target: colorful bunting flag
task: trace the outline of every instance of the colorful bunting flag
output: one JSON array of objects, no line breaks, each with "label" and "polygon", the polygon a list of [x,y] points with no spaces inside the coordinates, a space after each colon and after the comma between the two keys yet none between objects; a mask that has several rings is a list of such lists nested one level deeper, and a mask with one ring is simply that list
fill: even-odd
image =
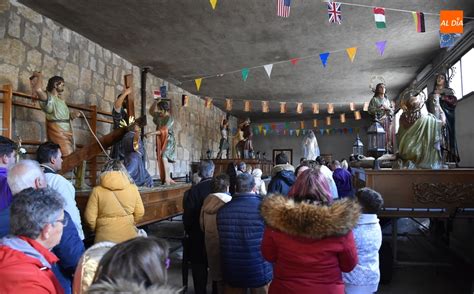
[{"label": "colorful bunting flag", "polygon": [[378,41],[380,42],[376,42],[376,46],[381,56],[384,54],[385,49],[387,42],[388,41]]},{"label": "colorful bunting flag", "polygon": [[266,64],[268,65],[264,65],[264,68],[269,78],[270,78],[273,66],[273,64]]},{"label": "colorful bunting flag", "polygon": [[296,129],[296,136],[299,136],[300,132],[300,129]]},{"label": "colorful bunting flag", "polygon": [[328,4],[328,11],[329,23],[336,23],[340,24],[342,23],[341,4],[342,3],[336,2],[328,1],[327,6]]},{"label": "colorful bunting flag", "polygon": [[244,112],[250,112],[251,110],[251,101],[247,100],[244,100]]},{"label": "colorful bunting flag", "polygon": [[263,127],[263,125],[261,124],[259,124],[258,127],[260,133],[262,133]]},{"label": "colorful bunting flag", "polygon": [[265,137],[267,134],[267,130],[265,129],[263,129],[263,133]]},{"label": "colorful bunting flag", "polygon": [[376,28],[381,29],[382,29],[386,28],[385,13],[385,9],[380,7],[375,7],[373,10],[376,26]]},{"label": "colorful bunting flag", "polygon": [[280,113],[286,113],[287,108],[286,107],[286,102],[280,102]]},{"label": "colorful bunting flag", "polygon": [[327,106],[327,110],[328,114],[333,114],[334,112],[334,107],[333,103],[328,103]]},{"label": "colorful bunting flag", "polygon": [[207,108],[211,108],[213,99],[210,97],[205,97],[205,107]]},{"label": "colorful bunting flag", "polygon": [[225,104],[225,108],[227,112],[228,112],[232,111],[233,103],[232,99],[228,98],[227,97]]},{"label": "colorful bunting flag", "polygon": [[289,60],[291,61],[290,62],[294,65],[295,65],[299,62],[300,58],[293,58]]},{"label": "colorful bunting flag", "polygon": [[318,127],[318,120],[317,119],[313,119],[313,126],[314,128]]},{"label": "colorful bunting flag", "polygon": [[426,32],[425,31],[425,26],[424,13],[422,12],[412,12],[413,17],[417,32],[420,33]]},{"label": "colorful bunting flag", "polygon": [[210,0],[210,4],[211,4],[213,10],[215,10],[217,2],[217,0]]},{"label": "colorful bunting flag", "polygon": [[324,135],[325,130],[321,128],[322,129],[319,129],[321,135]]},{"label": "colorful bunting flag", "polygon": [[352,102],[349,104],[350,108],[351,111],[355,111],[355,104],[356,103]]},{"label": "colorful bunting flag", "polygon": [[350,62],[353,62],[357,51],[357,47],[350,47],[352,48],[347,48],[346,51],[348,55],[350,60],[352,61]]},{"label": "colorful bunting flag", "polygon": [[319,104],[317,103],[312,103],[312,106],[313,114],[319,114]]},{"label": "colorful bunting flag", "polygon": [[160,90],[154,90],[153,93],[153,97],[154,99],[158,99],[161,98],[161,94]]},{"label": "colorful bunting flag", "polygon": [[452,47],[461,36],[461,34],[452,33],[446,34],[440,33],[440,47],[443,48]]},{"label": "colorful bunting flag", "polygon": [[324,52],[326,53],[322,53],[319,55],[322,63],[323,67],[326,67],[327,61],[330,54],[329,52]]},{"label": "colorful bunting flag", "polygon": [[249,69],[247,68],[243,68],[241,72],[243,81],[246,81],[248,77],[249,71]]},{"label": "colorful bunting flag", "polygon": [[269,102],[267,101],[262,101],[262,112],[264,113],[268,113],[269,111]]},{"label": "colorful bunting flag", "polygon": [[297,103],[296,112],[299,114],[303,113],[303,103]]},{"label": "colorful bunting flag", "polygon": [[291,0],[277,0],[277,16],[288,18],[290,14],[290,10]]},{"label": "colorful bunting flag", "polygon": [[182,105],[183,107],[187,107],[189,102],[189,97],[186,95],[182,95]]},{"label": "colorful bunting flag", "polygon": [[201,82],[202,82],[202,78],[197,78],[199,79],[195,79],[195,84],[198,92],[200,90]]}]

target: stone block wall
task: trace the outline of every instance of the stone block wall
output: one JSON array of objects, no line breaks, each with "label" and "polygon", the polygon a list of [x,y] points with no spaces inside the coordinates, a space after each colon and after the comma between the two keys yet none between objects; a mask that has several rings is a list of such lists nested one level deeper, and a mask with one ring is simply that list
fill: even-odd
[{"label": "stone block wall", "polygon": [[[63,95],[67,102],[86,105],[97,105],[97,109],[110,112],[114,101],[123,89],[123,76],[132,73],[134,78],[135,108],[136,116],[140,115],[140,81],[141,69],[108,49],[63,26],[15,1],[11,0],[0,5],[0,85],[12,84],[14,91],[29,93],[29,77],[34,70],[39,70],[44,74],[44,87],[48,78],[54,75],[62,76],[65,80],[66,88]],[[172,114],[175,120],[174,132],[177,144],[177,161],[171,167],[172,176],[184,176],[190,169],[190,163],[204,157],[208,149],[217,152],[220,138],[219,123],[225,113],[218,108],[205,109],[203,100],[178,87],[148,73],[147,86],[147,112],[152,103],[153,91],[166,84],[172,103]],[[13,139],[20,135],[24,140],[46,141],[46,136],[44,114],[40,111],[15,106],[13,116]],[[83,120],[74,120],[75,137],[78,144],[86,144],[94,140]],[[157,171],[154,139],[148,139],[145,144],[147,153],[147,168],[153,177],[158,177]],[[103,135],[110,132],[112,126],[98,122],[98,134]],[[189,107],[181,107],[181,97],[184,93],[189,96]],[[149,115],[145,132],[153,131],[155,127]],[[236,127],[236,119],[232,118],[231,127]]]}]

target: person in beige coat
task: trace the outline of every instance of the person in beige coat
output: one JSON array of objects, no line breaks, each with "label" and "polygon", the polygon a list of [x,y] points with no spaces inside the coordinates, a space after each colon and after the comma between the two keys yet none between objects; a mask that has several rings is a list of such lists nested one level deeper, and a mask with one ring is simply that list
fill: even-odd
[{"label": "person in beige coat", "polygon": [[144,208],[142,200],[137,187],[130,178],[125,168],[121,162],[117,160],[112,160],[105,164],[100,177],[100,185],[95,187],[92,191],[87,204],[84,217],[88,226],[91,231],[95,232],[95,243],[107,241],[118,243],[137,237],[137,230],[135,224],[144,216]]},{"label": "person in beige coat", "polygon": [[[205,243],[208,262],[209,271],[213,284],[213,290],[216,289],[218,294],[223,293],[224,285],[221,270],[220,250],[219,239],[216,220],[217,212],[225,203],[229,202],[232,198],[228,193],[229,189],[229,178],[226,174],[222,174],[212,180],[212,189],[213,193],[208,195],[205,199],[201,210],[200,219],[201,228],[204,232],[205,236]],[[214,290],[213,293],[217,293]]]}]

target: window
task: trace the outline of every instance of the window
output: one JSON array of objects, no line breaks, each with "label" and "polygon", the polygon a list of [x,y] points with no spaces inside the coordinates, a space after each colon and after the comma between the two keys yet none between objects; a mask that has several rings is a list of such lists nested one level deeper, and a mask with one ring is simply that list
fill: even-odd
[{"label": "window", "polygon": [[468,81],[472,81],[474,77],[474,48],[471,48],[466,54],[462,56],[460,60],[455,63],[451,68],[452,71],[454,71],[454,75],[450,83],[450,87],[454,90],[456,95],[459,100],[466,96],[474,91],[474,83]]}]

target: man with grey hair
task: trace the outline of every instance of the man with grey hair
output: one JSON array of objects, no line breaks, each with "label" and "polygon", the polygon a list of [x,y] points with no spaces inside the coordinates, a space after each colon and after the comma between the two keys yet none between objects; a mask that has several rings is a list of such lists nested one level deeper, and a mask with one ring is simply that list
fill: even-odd
[{"label": "man with grey hair", "polygon": [[50,250],[58,244],[63,232],[63,228],[67,221],[64,217],[64,201],[57,192],[49,188],[34,189],[30,188],[22,191],[14,196],[11,206],[11,235],[0,239],[0,275],[2,279],[0,286],[0,293],[10,293],[14,291],[20,293],[60,293],[64,292],[59,282],[52,272],[52,266],[59,260]]},{"label": "man with grey hair", "polygon": [[206,293],[207,277],[207,258],[204,240],[204,234],[200,227],[200,215],[204,200],[212,191],[212,179],[214,172],[215,164],[210,160],[202,160],[198,169],[202,178],[200,182],[185,193],[183,201],[183,222],[185,231],[188,236],[187,244],[185,244],[186,250],[189,250],[189,258],[191,263],[195,293]]},{"label": "man with grey hair", "polygon": [[[59,244],[53,248],[53,253],[60,259],[57,265],[53,266],[53,271],[63,288],[65,293],[67,294],[72,292],[72,278],[76,267],[80,258],[85,250],[84,245],[79,235],[75,225],[67,211],[64,211],[64,218],[67,222],[64,228]],[[29,188],[38,189],[46,187],[46,181],[45,176],[37,162],[32,160],[23,160],[10,168],[8,175],[8,183],[14,196],[23,190]],[[5,236],[10,233],[10,207],[0,212],[0,238]]]}]

